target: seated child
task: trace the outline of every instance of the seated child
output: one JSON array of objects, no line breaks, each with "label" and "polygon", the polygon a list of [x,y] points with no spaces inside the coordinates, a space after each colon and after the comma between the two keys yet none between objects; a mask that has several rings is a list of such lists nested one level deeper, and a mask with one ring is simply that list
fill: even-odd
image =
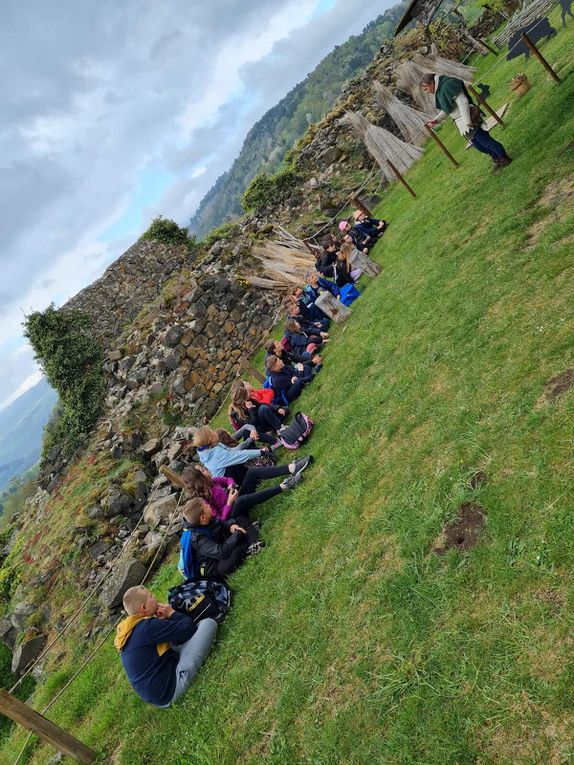
[{"label": "seated child", "polygon": [[148,589],[140,585],[128,589],[123,598],[123,605],[128,615],[117,627],[115,646],[120,651],[122,663],[132,687],[143,701],[161,707],[166,707],[177,700],[187,689],[208,654],[218,626],[213,619],[205,619],[196,624],[189,616],[176,612],[170,605],[160,604]]},{"label": "seated child", "polygon": [[236,483],[241,483],[246,473],[245,462],[269,453],[269,449],[265,447],[260,449],[249,449],[231,448],[221,443],[216,432],[208,426],[203,426],[194,433],[193,444],[196,448],[200,462],[207,467],[212,475],[217,477],[226,476],[234,479]]},{"label": "seated child", "polygon": [[321,244],[323,248],[321,253],[316,256],[316,270],[323,275],[327,277],[332,277],[334,273],[333,266],[336,260],[337,245],[332,236],[328,235],[323,238]]},{"label": "seated child", "polygon": [[265,343],[265,348],[266,352],[265,361],[270,355],[274,355],[283,360],[285,364],[293,366],[300,371],[306,376],[312,372],[312,367],[316,367],[322,365],[322,360],[320,355],[303,351],[299,351],[287,350],[282,343],[282,341],[271,339]]},{"label": "seated child", "polygon": [[293,367],[285,365],[283,361],[274,355],[270,355],[266,361],[266,367],[271,379],[271,384],[275,393],[278,398],[284,397],[287,402],[291,402],[299,396],[305,384],[309,382],[313,379],[313,375],[303,376]]},{"label": "seated child", "polygon": [[314,352],[320,345],[328,342],[328,338],[322,336],[328,333],[313,334],[309,334],[302,329],[298,321],[294,319],[288,319],[285,325],[284,335],[282,341],[283,346],[290,352],[299,352],[303,350],[310,353]]},{"label": "seated child", "polygon": [[311,335],[316,334],[323,338],[327,338],[329,336],[327,331],[329,326],[329,320],[328,318],[317,320],[308,320],[303,317],[301,310],[298,304],[296,303],[290,306],[288,310],[288,317],[289,319],[293,318],[297,320],[301,327],[306,333]]},{"label": "seated child", "polygon": [[231,404],[228,409],[228,414],[234,428],[238,430],[246,425],[251,425],[255,430],[254,437],[268,443],[275,443],[276,439],[268,434],[279,430],[287,413],[285,408],[274,404],[265,404],[258,402],[250,397],[247,391],[244,387],[235,389],[232,394]]},{"label": "seated child", "polygon": [[214,518],[210,505],[204,499],[196,498],[187,502],[182,509],[184,521],[184,531],[181,537],[181,547],[184,575],[188,578],[200,576],[223,578],[232,573],[248,555],[257,554],[261,549],[261,545],[258,541],[258,527],[250,523],[247,518],[239,517],[221,521]]},{"label": "seated child", "polygon": [[350,264],[349,259],[355,250],[355,246],[351,243],[344,241],[337,256],[337,262],[335,266],[336,274],[336,282],[338,289],[342,288],[346,284],[354,284],[356,280],[361,276],[361,269],[352,269]]},{"label": "seated child", "polygon": [[250,383],[243,381],[244,382],[238,382],[237,387],[243,386],[251,399],[259,403],[266,404],[271,404],[274,399],[273,391],[267,388],[255,389]]},{"label": "seated child", "polygon": [[385,220],[381,220],[367,216],[361,209],[355,211],[353,215],[355,222],[354,229],[365,236],[369,236],[374,240],[381,237],[388,225]]},{"label": "seated child", "polygon": [[[231,517],[241,516],[247,518],[251,508],[268,500],[284,491],[292,490],[302,479],[302,473],[312,460],[305,458],[286,465],[280,465],[270,468],[250,468],[239,488],[232,479],[224,477],[212,477],[208,469],[202,465],[194,464],[184,470],[182,476],[189,498],[201,498],[209,504],[215,520],[227,520]],[[258,482],[280,476],[285,478],[278,484],[255,492]]]}]

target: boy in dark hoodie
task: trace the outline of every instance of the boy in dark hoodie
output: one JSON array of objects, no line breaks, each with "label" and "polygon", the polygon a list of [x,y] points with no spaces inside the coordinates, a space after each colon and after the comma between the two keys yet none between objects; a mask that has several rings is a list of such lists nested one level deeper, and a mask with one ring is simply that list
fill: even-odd
[{"label": "boy in dark hoodie", "polygon": [[121,659],[130,684],[143,701],[161,707],[168,707],[186,691],[209,652],[218,624],[212,619],[204,619],[196,625],[191,617],[176,612],[171,606],[159,603],[146,587],[139,585],[128,589],[123,598],[123,604],[128,616],[118,624],[115,645],[121,654]]},{"label": "boy in dark hoodie", "polygon": [[247,556],[258,553],[262,546],[258,539],[258,527],[244,517],[230,518],[226,521],[216,520],[209,504],[201,498],[196,498],[189,501],[183,506],[184,530],[181,539],[181,547],[183,567],[186,578],[200,576],[224,578],[233,572]]},{"label": "boy in dark hoodie", "polygon": [[331,277],[334,275],[334,270],[333,266],[336,261],[337,245],[335,240],[329,235],[328,235],[323,238],[322,243],[323,250],[316,258],[316,270],[324,276]]},{"label": "boy in dark hoodie", "polygon": [[266,360],[266,368],[271,379],[271,386],[275,392],[277,400],[282,400],[283,397],[289,403],[296,399],[300,394],[305,384],[311,381],[313,377],[312,373],[306,376],[294,367],[285,365],[281,359],[274,355],[269,355]]}]

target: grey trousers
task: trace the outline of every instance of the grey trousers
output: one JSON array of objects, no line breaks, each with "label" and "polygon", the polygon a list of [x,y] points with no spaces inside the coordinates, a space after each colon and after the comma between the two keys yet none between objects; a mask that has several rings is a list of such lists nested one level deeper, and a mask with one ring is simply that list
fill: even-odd
[{"label": "grey trousers", "polygon": [[179,653],[180,657],[176,672],[176,687],[171,702],[172,704],[179,699],[187,689],[195,677],[200,667],[208,655],[216,634],[217,624],[213,619],[205,619],[199,622],[196,633],[188,640],[179,646],[172,646],[173,650]]}]

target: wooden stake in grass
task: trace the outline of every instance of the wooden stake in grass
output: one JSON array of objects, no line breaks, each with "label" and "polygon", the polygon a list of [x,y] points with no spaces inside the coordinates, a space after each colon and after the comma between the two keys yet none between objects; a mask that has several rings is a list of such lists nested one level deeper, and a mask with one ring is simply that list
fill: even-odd
[{"label": "wooden stake in grass", "polygon": [[374,217],[372,213],[368,207],[364,204],[358,196],[350,195],[349,199],[352,204],[363,212],[367,217],[372,218]]},{"label": "wooden stake in grass", "polygon": [[240,362],[243,369],[244,369],[251,373],[259,382],[264,383],[265,381],[265,376],[251,364],[250,360],[245,357],[242,357]]},{"label": "wooden stake in grass", "polygon": [[389,160],[386,161],[389,167],[398,179],[411,195],[415,199],[417,195],[409,184],[393,163]]},{"label": "wooden stake in grass", "polygon": [[506,126],[504,122],[498,114],[490,106],[486,101],[471,85],[467,85],[467,88],[470,93],[489,113],[496,121],[500,126],[504,128]]},{"label": "wooden stake in grass", "polygon": [[544,67],[552,79],[559,84],[561,84],[560,78],[542,55],[534,43],[525,32],[522,32],[520,36],[532,53]]},{"label": "wooden stake in grass", "polygon": [[0,713],[26,728],[34,733],[57,750],[70,757],[77,762],[90,764],[96,760],[96,752],[91,749],[67,732],[24,703],[5,691],[0,690]]},{"label": "wooden stake in grass", "polygon": [[455,167],[459,167],[459,163],[453,156],[442,141],[436,134],[429,125],[425,124],[424,126],[427,131],[432,138],[433,139]]}]

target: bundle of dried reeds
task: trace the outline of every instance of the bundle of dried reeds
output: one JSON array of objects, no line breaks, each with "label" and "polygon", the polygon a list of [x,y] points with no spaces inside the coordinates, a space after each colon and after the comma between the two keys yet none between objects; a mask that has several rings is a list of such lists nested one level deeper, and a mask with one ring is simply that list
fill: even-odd
[{"label": "bundle of dried reeds", "polygon": [[398,138],[388,131],[371,123],[359,112],[347,112],[341,120],[342,123],[350,127],[364,142],[369,152],[380,166],[383,178],[389,182],[397,181],[396,175],[388,164],[389,160],[401,172],[405,172],[422,154],[422,149],[407,143]]},{"label": "bundle of dried reeds", "polygon": [[373,87],[377,101],[381,108],[393,119],[406,141],[420,145],[429,137],[424,128],[424,123],[432,119],[432,115],[418,110],[399,100],[391,90],[379,82],[374,82]]}]

